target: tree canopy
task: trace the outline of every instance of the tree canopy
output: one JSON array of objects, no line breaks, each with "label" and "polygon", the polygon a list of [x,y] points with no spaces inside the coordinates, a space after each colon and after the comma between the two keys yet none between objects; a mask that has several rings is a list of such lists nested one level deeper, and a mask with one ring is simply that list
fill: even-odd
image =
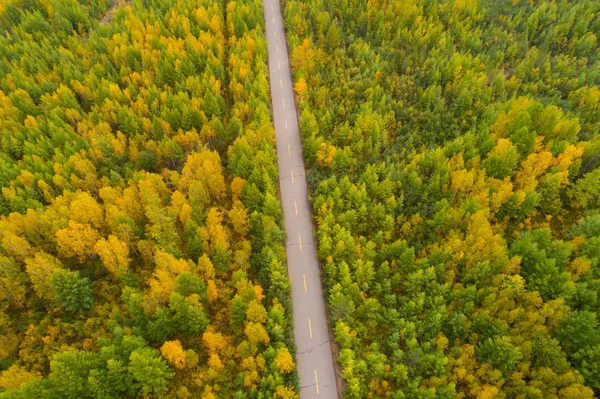
[{"label": "tree canopy", "polygon": [[442,1],[285,0],[285,16],[295,88],[299,101],[301,130],[329,310],[348,398],[589,398],[599,394],[598,342],[600,213],[598,200],[600,147],[599,62],[597,38],[600,33],[600,7],[597,1]]},{"label": "tree canopy", "polygon": [[191,0],[7,0],[0,2],[0,326],[0,398],[106,398],[129,397],[222,398],[297,397],[289,292],[281,219],[271,213],[278,207],[276,158],[268,86],[262,2]]}]

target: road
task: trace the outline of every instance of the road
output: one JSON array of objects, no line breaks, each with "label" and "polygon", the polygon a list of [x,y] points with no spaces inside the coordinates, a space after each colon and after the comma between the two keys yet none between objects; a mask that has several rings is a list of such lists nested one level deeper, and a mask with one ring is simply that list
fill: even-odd
[{"label": "road", "polygon": [[300,380],[300,398],[337,399],[338,397],[322,287],[314,237],[311,210],[308,200],[308,195],[295,100],[280,3],[279,0],[263,0],[268,46],[271,91],[277,152],[278,156],[279,182],[284,212],[288,271],[292,286],[294,333],[297,350],[297,367]]}]

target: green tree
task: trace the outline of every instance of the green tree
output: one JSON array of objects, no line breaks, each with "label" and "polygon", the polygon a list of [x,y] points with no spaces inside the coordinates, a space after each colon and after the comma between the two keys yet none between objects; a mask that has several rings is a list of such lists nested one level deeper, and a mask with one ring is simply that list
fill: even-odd
[{"label": "green tree", "polygon": [[72,271],[65,269],[57,269],[52,275],[51,280],[51,284],[56,300],[60,306],[69,311],[77,313],[83,313],[87,311],[93,306],[94,302],[93,292],[89,278],[81,278],[78,271]]}]

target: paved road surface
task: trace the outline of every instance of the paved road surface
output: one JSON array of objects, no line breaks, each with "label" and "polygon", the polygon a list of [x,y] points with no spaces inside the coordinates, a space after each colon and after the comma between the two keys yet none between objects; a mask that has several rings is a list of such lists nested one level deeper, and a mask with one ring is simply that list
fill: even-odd
[{"label": "paved road surface", "polygon": [[304,165],[294,96],[282,16],[279,0],[263,0],[268,47],[272,103],[276,136],[281,196],[284,209],[288,271],[292,285],[294,332],[297,349],[297,366],[300,379],[300,398],[338,399],[332,355],[325,312],[325,308],[314,239],[311,211],[308,200]]}]

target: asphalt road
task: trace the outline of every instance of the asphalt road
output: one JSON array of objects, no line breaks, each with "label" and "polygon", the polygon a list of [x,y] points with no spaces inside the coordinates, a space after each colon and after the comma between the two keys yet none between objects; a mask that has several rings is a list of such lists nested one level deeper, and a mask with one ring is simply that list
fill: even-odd
[{"label": "asphalt road", "polygon": [[282,16],[279,0],[263,0],[267,35],[271,90],[281,195],[284,210],[288,271],[292,286],[294,333],[297,350],[297,365],[300,381],[300,398],[338,399],[338,397],[324,301],[314,237],[311,210],[309,203],[295,101]]}]

